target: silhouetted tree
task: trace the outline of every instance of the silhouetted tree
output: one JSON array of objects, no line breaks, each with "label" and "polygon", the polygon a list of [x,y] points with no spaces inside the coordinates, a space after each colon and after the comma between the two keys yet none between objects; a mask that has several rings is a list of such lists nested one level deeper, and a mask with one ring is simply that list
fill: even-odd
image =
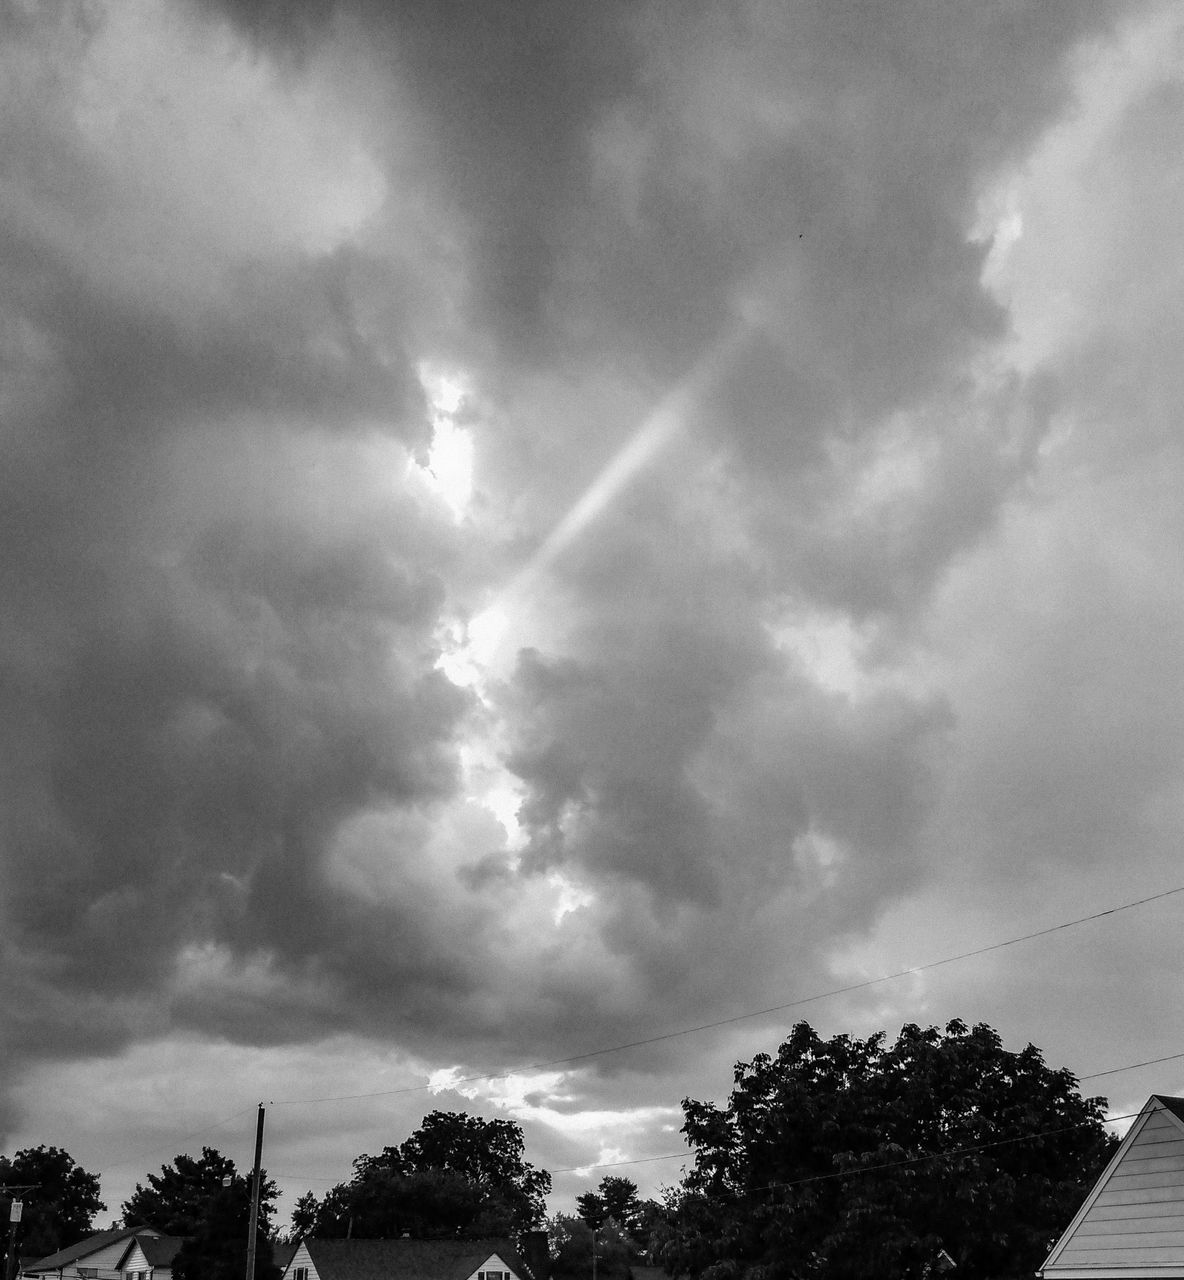
[{"label": "silhouetted tree", "polygon": [[614,1220],[607,1219],[595,1228],[580,1216],[557,1214],[547,1224],[554,1280],[589,1280],[593,1272],[593,1251],[596,1256],[596,1280],[628,1280],[636,1252],[633,1243]]},{"label": "silhouetted tree", "polygon": [[[247,1179],[238,1179],[229,1186],[219,1188],[205,1203],[203,1212],[172,1262],[175,1280],[242,1280],[246,1262],[251,1199],[243,1194],[243,1187],[250,1187]],[[279,1280],[282,1271],[274,1262],[271,1241],[263,1231],[257,1231],[253,1280]]]},{"label": "silhouetted tree", "polygon": [[320,1201],[310,1192],[300,1198],[292,1218],[294,1230],[324,1237],[394,1238],[405,1233],[418,1238],[514,1234],[542,1221],[545,1195],[550,1188],[550,1175],[525,1162],[523,1134],[518,1124],[502,1119],[487,1120],[461,1113],[432,1112],[406,1141],[396,1147],[388,1145],[378,1156],[363,1155],[354,1160],[354,1178],[333,1188]]},{"label": "silhouetted tree", "polygon": [[[129,1199],[122,1205],[124,1221],[130,1225],[149,1224],[169,1235],[190,1236],[197,1234],[208,1220],[224,1191],[223,1179],[231,1179],[228,1191],[230,1199],[241,1206],[244,1213],[248,1212],[250,1197],[250,1180],[237,1175],[234,1161],[211,1148],[203,1146],[200,1158],[195,1159],[187,1154],[178,1154],[171,1165],[161,1167],[160,1174],[148,1174],[146,1186],[138,1183]],[[260,1232],[268,1235],[278,1189],[263,1173],[260,1200]]]},{"label": "silhouetted tree", "polygon": [[576,1203],[579,1217],[590,1226],[595,1228],[610,1220],[614,1222],[624,1231],[632,1233],[642,1210],[642,1204],[638,1197],[636,1184],[627,1178],[607,1174],[601,1181],[597,1190],[577,1196]]},{"label": "silhouetted tree", "polygon": [[[11,1158],[0,1156],[0,1250],[7,1249],[10,1206],[15,1197],[24,1205],[17,1234],[17,1249],[22,1256],[44,1257],[77,1242],[93,1232],[93,1217],[107,1208],[100,1198],[99,1178],[78,1166],[67,1152],[56,1147],[41,1146],[17,1151]],[[22,1186],[28,1189],[15,1192],[4,1190],[9,1186]]]},{"label": "silhouetted tree", "polygon": [[695,1151],[695,1165],[669,1203],[669,1235],[660,1258],[672,1274],[752,1280],[862,1280],[871,1274],[882,1280],[926,1275],[943,1248],[954,1258],[960,1280],[1030,1277],[1111,1154],[1114,1142],[1104,1127],[1104,1099],[1080,1097],[1072,1072],[1047,1068],[1038,1048],[1009,1053],[991,1027],[952,1021],[943,1030],[907,1025],[890,1047],[882,1034],[861,1040],[842,1035],[824,1041],[805,1023],[799,1024],[774,1058],[764,1054],[736,1067],[735,1086],[726,1108],[686,1099],[684,1132]]}]

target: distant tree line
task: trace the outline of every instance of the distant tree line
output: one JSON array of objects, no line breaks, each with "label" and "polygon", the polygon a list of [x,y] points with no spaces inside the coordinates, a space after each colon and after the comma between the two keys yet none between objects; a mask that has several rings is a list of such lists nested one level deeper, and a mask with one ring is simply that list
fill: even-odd
[{"label": "distant tree line", "polygon": [[[803,1022],[777,1050],[737,1065],[727,1105],[684,1099],[684,1127],[693,1166],[657,1200],[641,1200],[631,1179],[610,1175],[576,1199],[576,1211],[546,1220],[557,1280],[628,1280],[638,1266],[659,1267],[682,1280],[925,1280],[945,1254],[957,1267],[956,1280],[1028,1280],[1108,1160],[1116,1143],[1104,1126],[1104,1099],[1081,1097],[1073,1073],[1048,1068],[1034,1045],[1010,1053],[992,1028],[953,1020],[944,1029],[906,1025],[892,1044],[884,1036],[823,1038]],[[522,1130],[512,1121],[435,1111],[404,1142],[355,1159],[352,1176],[318,1198],[309,1191],[298,1200],[291,1222],[296,1234],[353,1238],[512,1236],[543,1223],[551,1176],[526,1161]],[[122,1207],[124,1220],[187,1238],[173,1265],[178,1280],[240,1280],[250,1211],[250,1183],[228,1158],[206,1146],[198,1158],[183,1154],[138,1185]],[[100,1211],[99,1182],[56,1147],[37,1147],[0,1158],[0,1221],[15,1194],[26,1205],[17,1246],[23,1256],[45,1256],[88,1235]],[[255,1280],[277,1280],[272,1247],[276,1185],[263,1174]]]}]

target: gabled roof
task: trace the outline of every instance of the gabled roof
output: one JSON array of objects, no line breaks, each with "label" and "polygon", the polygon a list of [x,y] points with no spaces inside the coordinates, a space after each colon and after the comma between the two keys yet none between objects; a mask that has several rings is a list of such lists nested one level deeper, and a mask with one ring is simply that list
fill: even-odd
[{"label": "gabled roof", "polygon": [[153,1228],[141,1227],[122,1227],[113,1229],[90,1236],[72,1246],[40,1259],[25,1269],[31,1271],[56,1270],[102,1249],[123,1239],[130,1240],[138,1234],[160,1235]]},{"label": "gabled roof", "polygon": [[171,1266],[176,1255],[185,1241],[184,1237],[170,1236],[143,1236],[138,1230],[135,1237],[149,1265],[153,1268]]},{"label": "gabled roof", "polygon": [[1152,1094],[1128,1131],[1114,1156],[1038,1272],[1046,1280],[1121,1280],[1127,1276],[1141,1280],[1184,1280],[1184,1099]]},{"label": "gabled roof", "polygon": [[1159,1103],[1170,1111],[1179,1119],[1184,1123],[1184,1098],[1162,1095],[1153,1095],[1154,1100]]},{"label": "gabled roof", "polygon": [[504,1238],[423,1240],[403,1238],[390,1240],[326,1239],[307,1238],[303,1242],[321,1280],[390,1280],[396,1273],[400,1280],[466,1280],[495,1253],[518,1276],[525,1280],[530,1274],[512,1241]]},{"label": "gabled roof", "polygon": [[126,1241],[126,1247],[115,1269],[121,1268],[133,1248],[138,1244],[151,1268],[169,1266],[184,1241],[181,1237],[164,1236],[155,1228],[143,1225],[132,1227],[115,1228],[89,1237],[68,1248],[22,1267],[23,1272],[55,1271],[74,1264],[121,1241]]}]

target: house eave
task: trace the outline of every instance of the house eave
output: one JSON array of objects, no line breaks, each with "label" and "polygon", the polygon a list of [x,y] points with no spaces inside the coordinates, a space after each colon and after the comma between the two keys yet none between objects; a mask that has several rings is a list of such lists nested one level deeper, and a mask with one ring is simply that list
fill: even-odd
[{"label": "house eave", "polygon": [[1093,1267],[1057,1267],[1039,1270],[1036,1274],[1042,1280],[1123,1280],[1126,1276],[1140,1280],[1184,1280],[1184,1262],[1166,1264],[1133,1263],[1129,1265],[1110,1264]]}]

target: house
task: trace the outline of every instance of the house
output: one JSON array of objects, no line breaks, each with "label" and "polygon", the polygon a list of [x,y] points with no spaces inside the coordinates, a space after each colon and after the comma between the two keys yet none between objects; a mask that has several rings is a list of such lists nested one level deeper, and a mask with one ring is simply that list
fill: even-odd
[{"label": "house", "polygon": [[1184,1280],[1184,1098],[1153,1095],[1135,1119],[1116,1153],[1037,1274],[1047,1280]]},{"label": "house", "polygon": [[182,1238],[164,1235],[149,1225],[114,1229],[99,1233],[63,1250],[21,1267],[21,1276],[31,1280],[172,1280],[172,1261],[183,1242]]},{"label": "house", "polygon": [[520,1248],[506,1238],[424,1240],[405,1238],[381,1240],[308,1238],[301,1241],[284,1270],[282,1280],[549,1280],[550,1271],[545,1232],[530,1232],[523,1238]]}]

